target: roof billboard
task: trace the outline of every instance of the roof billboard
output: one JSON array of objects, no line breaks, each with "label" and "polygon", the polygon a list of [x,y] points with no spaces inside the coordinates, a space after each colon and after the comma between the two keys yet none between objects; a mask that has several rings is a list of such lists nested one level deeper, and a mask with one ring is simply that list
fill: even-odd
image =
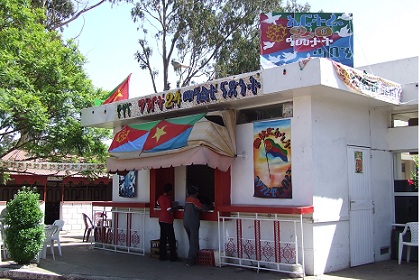
[{"label": "roof billboard", "polygon": [[352,14],[338,13],[281,13],[271,12],[264,14],[260,14],[260,55],[261,67],[265,69],[290,63],[306,59],[310,57],[325,57],[353,68],[353,29]]}]

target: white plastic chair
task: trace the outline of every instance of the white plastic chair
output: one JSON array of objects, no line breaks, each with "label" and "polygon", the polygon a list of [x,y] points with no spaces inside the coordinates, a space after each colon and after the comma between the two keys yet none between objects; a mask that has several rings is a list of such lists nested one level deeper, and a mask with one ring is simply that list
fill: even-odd
[{"label": "white plastic chair", "polygon": [[62,256],[61,246],[60,239],[60,231],[61,231],[63,227],[65,222],[62,220],[55,220],[53,224],[54,225],[58,227],[58,229],[51,238],[51,239],[54,245],[54,242],[57,242],[58,251],[60,256]]},{"label": "white plastic chair", "polygon": [[6,226],[4,220],[4,218],[0,218],[0,262],[2,262],[2,260],[7,258],[8,253],[5,241],[6,237],[5,232]]},{"label": "white plastic chair", "polygon": [[37,261],[39,264],[39,259],[42,258],[46,258],[47,247],[50,246],[51,252],[54,260],[55,262],[54,247],[53,249],[54,244],[54,240],[52,240],[52,236],[57,232],[58,232],[58,226],[54,225],[49,225],[45,227],[45,240],[43,246],[43,248],[39,254]]},{"label": "white plastic chair", "polygon": [[[401,260],[402,256],[403,248],[404,245],[407,246],[407,262],[409,262],[410,254],[412,245],[413,246],[417,246],[418,248],[418,222],[410,222],[405,225],[404,231],[399,234],[399,245],[398,250],[399,248],[398,255],[398,263],[401,264]],[[408,233],[408,229],[410,233],[410,237],[411,237],[409,241],[404,241],[404,235]]]}]

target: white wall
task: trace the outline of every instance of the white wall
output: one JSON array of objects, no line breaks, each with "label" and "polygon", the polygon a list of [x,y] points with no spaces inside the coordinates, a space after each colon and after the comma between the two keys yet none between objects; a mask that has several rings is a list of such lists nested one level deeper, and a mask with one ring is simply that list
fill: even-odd
[{"label": "white wall", "polygon": [[231,180],[232,184],[231,189],[231,204],[263,204],[269,202],[274,203],[270,200],[266,200],[259,198],[253,198],[253,191],[254,173],[253,168],[253,152],[252,148],[253,134],[253,127],[251,122],[247,124],[239,125],[238,124],[236,137],[237,141],[237,150],[241,157],[236,158],[231,167]]},{"label": "white wall", "polygon": [[[313,111],[311,118],[313,137],[313,163],[312,167],[313,179],[314,230],[314,275],[347,267],[349,263],[349,233],[348,229],[349,223],[347,177],[347,145],[349,141],[346,137],[352,130],[354,134],[361,133],[363,128],[355,130],[355,123],[365,123],[358,119],[366,114],[351,106],[346,108],[339,104],[330,100],[312,98]],[[362,140],[363,138],[358,135],[351,136]]]},{"label": "white wall", "polygon": [[92,219],[92,202],[84,201],[76,201],[72,202],[60,202],[60,219],[64,220],[65,223],[63,227],[63,231],[76,231],[85,229],[82,213],[87,214]]},{"label": "white wall", "polygon": [[413,58],[408,58],[394,61],[390,61],[361,67],[357,69],[368,71],[368,73],[402,84],[406,84],[414,82],[418,82],[419,75],[418,68],[418,57],[411,57]]},{"label": "white wall", "polygon": [[349,104],[340,104],[340,102],[329,100],[313,98],[312,101],[313,112],[312,116],[313,146],[313,167],[314,206],[316,209],[314,215],[315,222],[332,221],[343,218],[348,219],[348,195],[347,172],[347,145],[370,147],[369,130],[369,113],[367,108],[361,105]]},{"label": "white wall", "polygon": [[418,126],[412,126],[410,127],[397,127],[388,129],[387,139],[388,145],[388,149],[396,151],[401,151],[418,150],[418,145],[419,141],[418,134]]},{"label": "white wall", "polygon": [[[370,110],[371,144],[371,181],[372,197],[374,204],[374,213],[373,217],[374,225],[374,245],[375,261],[381,261],[390,259],[391,247],[391,225],[394,220],[394,215],[393,182],[394,178],[393,173],[393,158],[392,151],[390,151],[388,134],[389,128],[390,108],[375,108]],[[404,133],[400,133],[398,142],[401,144],[404,137]],[[384,253],[380,251],[385,248]]]},{"label": "white wall", "polygon": [[314,271],[315,275],[348,267],[350,262],[349,245],[349,209],[347,167],[347,145],[370,147],[370,132],[369,111],[367,107],[359,104],[344,103],[336,100],[314,97],[310,100],[312,107],[311,119],[313,140],[312,159],[313,184],[314,228]]},{"label": "white wall", "polygon": [[293,117],[291,123],[291,129],[292,137],[291,141],[292,157],[292,173],[293,195],[293,200],[296,200],[294,205],[313,205],[313,195],[314,183],[313,179],[314,175],[312,166],[315,164],[313,156],[313,149],[316,148],[313,144],[313,129],[311,123],[311,118],[313,109],[310,96],[306,95],[293,98]]},{"label": "white wall", "polygon": [[[375,206],[374,221],[374,239],[375,261],[390,259],[390,247],[391,225],[393,217],[392,198],[392,154],[387,149],[387,136],[390,107],[371,109],[362,104],[341,103],[330,99],[319,99],[315,97],[311,99],[312,105],[313,161],[313,184],[314,226],[313,231],[314,271],[315,275],[337,270],[348,267],[350,262],[349,233],[349,212],[346,145],[362,146],[371,148],[371,180],[372,198]],[[381,249],[388,249],[388,253],[381,254]],[[295,109],[298,104],[294,103]]]}]

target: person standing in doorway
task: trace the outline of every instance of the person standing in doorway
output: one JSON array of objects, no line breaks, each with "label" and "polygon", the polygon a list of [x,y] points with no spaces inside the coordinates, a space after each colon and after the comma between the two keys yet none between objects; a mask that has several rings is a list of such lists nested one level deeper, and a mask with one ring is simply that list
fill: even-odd
[{"label": "person standing in doorway", "polygon": [[171,261],[177,261],[178,259],[177,252],[175,235],[173,226],[174,218],[171,195],[172,189],[172,184],[168,183],[164,185],[164,193],[158,198],[157,203],[160,207],[159,223],[160,227],[160,232],[159,255],[159,260],[163,261],[168,259],[167,256],[167,244],[169,244],[170,258]]},{"label": "person standing in doorway", "polygon": [[203,206],[197,197],[199,193],[198,188],[194,186],[190,186],[188,190],[189,195],[186,199],[185,207],[184,212],[184,218],[183,223],[188,237],[189,243],[189,247],[187,261],[186,265],[191,266],[195,264],[195,263],[199,248],[199,237],[200,217],[200,213],[204,212]]}]

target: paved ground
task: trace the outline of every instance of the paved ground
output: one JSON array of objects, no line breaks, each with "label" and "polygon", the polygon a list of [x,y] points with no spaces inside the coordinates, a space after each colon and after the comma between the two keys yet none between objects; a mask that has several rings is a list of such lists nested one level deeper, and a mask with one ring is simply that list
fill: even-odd
[{"label": "paved ground", "polygon": [[[162,262],[149,256],[138,256],[95,249],[91,249],[89,244],[81,242],[81,234],[65,233],[61,234],[63,256],[58,256],[57,250],[55,262],[48,250],[47,259],[41,259],[39,266],[35,264],[22,267],[16,265],[8,260],[0,264],[0,279],[49,279],[53,280],[64,279],[75,280],[88,279],[127,280],[131,279],[148,280],[181,280],[185,279],[204,280],[219,280],[223,279],[236,280],[242,279],[249,280],[302,279],[303,278],[293,278],[288,274],[260,271],[230,267],[210,267],[202,266],[186,267],[183,262]],[[397,279],[412,280],[418,279],[418,262],[412,262],[399,265],[396,260],[392,260],[356,267],[325,275],[304,277],[309,280],[346,280],[350,279],[371,280],[393,280]]]}]

